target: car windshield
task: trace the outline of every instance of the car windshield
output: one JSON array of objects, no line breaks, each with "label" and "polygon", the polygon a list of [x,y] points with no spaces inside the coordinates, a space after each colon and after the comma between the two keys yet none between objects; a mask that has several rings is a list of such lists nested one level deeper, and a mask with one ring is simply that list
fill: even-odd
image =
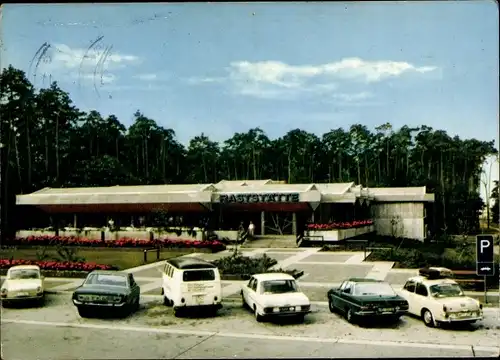
[{"label": "car windshield", "polygon": [[39,270],[35,269],[14,269],[9,272],[9,276],[8,278],[12,280],[29,279],[38,279],[40,278],[40,274]]},{"label": "car windshield", "polygon": [[456,297],[465,296],[462,290],[458,284],[448,283],[444,284],[439,284],[430,286],[430,292],[432,296],[437,298],[452,297]]},{"label": "car windshield", "polygon": [[293,280],[270,280],[262,282],[261,293],[265,294],[269,293],[270,294],[278,294],[294,292],[298,291],[296,282]]},{"label": "car windshield", "polygon": [[85,280],[85,285],[105,285],[110,286],[127,287],[127,281],[126,277],[122,275],[104,274],[90,274],[86,281]]},{"label": "car windshield", "polygon": [[359,283],[354,286],[354,290],[353,295],[358,295],[363,296],[367,295],[386,296],[395,296],[396,294],[392,287],[386,283]]}]

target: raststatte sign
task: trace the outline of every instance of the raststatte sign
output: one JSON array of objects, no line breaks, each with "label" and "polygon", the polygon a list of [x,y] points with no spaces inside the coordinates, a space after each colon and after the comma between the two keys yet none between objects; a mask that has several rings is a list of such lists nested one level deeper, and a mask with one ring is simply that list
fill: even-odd
[{"label": "raststatte sign", "polygon": [[247,194],[221,194],[219,198],[220,203],[223,204],[239,203],[241,204],[264,203],[299,203],[299,193],[278,193],[256,194],[249,193]]}]

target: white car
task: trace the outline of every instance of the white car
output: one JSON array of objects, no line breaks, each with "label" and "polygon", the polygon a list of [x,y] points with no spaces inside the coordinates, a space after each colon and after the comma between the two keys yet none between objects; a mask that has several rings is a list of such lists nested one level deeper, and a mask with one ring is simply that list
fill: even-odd
[{"label": "white car", "polygon": [[44,279],[38,266],[34,265],[19,265],[10,268],[7,273],[6,278],[1,287],[0,294],[2,301],[2,305],[7,305],[14,302],[34,301],[40,304],[42,304],[44,300]]},{"label": "white car", "polygon": [[408,301],[409,305],[408,313],[421,317],[426,326],[432,327],[437,326],[441,323],[472,323],[483,319],[482,305],[476,300],[465,295],[459,284],[455,281],[449,278],[439,279],[432,279],[422,276],[415,276],[408,280],[399,294]]},{"label": "white car", "polygon": [[262,274],[256,274],[252,276],[247,284],[242,286],[241,292],[243,305],[249,308],[254,312],[256,320],[259,322],[271,317],[275,317],[292,316],[304,319],[305,315],[310,312],[310,302],[307,296],[299,290],[298,284],[293,276],[283,273],[264,273]]}]

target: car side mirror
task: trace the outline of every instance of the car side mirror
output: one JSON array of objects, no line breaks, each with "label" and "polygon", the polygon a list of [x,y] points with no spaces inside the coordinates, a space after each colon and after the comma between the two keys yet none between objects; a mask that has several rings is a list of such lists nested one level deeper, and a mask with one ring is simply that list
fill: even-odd
[{"label": "car side mirror", "polygon": [[344,289],[343,292],[345,293],[349,293],[350,291],[350,289]]}]

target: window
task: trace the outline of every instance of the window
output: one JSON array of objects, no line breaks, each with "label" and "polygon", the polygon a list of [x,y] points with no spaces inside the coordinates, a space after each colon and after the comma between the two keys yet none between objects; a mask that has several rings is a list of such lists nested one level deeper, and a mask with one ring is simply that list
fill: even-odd
[{"label": "window", "polygon": [[84,284],[115,286],[126,287],[128,286],[127,281],[127,277],[122,275],[99,274],[91,274],[87,279]]},{"label": "window", "polygon": [[40,277],[40,272],[36,269],[14,269],[9,272],[8,278],[13,280],[24,279],[39,279]]},{"label": "window", "polygon": [[256,279],[252,278],[254,277],[250,278],[249,283],[248,281],[247,287],[251,288],[254,280]]},{"label": "window", "polygon": [[347,294],[351,294],[352,290],[352,285],[351,283],[347,283],[343,290],[343,292]]},{"label": "window", "polygon": [[205,281],[211,281],[215,280],[215,272],[212,270],[187,270],[183,272],[183,280],[184,282]]},{"label": "window", "polygon": [[452,297],[460,297],[465,296],[462,290],[458,284],[450,283],[445,283],[441,284],[430,286],[430,292],[432,296],[437,298]]},{"label": "window", "polygon": [[359,283],[354,286],[353,294],[358,295],[370,295],[391,296],[395,296],[396,294],[392,287],[386,283],[370,283]]},{"label": "window", "polygon": [[169,266],[169,272],[168,276],[171,277],[173,277],[174,271],[175,271],[173,267],[171,266]]},{"label": "window", "polygon": [[415,291],[416,285],[414,281],[409,281],[405,284],[404,289],[405,290],[409,292],[414,293]]},{"label": "window", "polygon": [[257,287],[257,279],[254,278],[252,283],[250,287],[253,291],[256,291]]},{"label": "window", "polygon": [[293,280],[272,280],[268,281],[265,281],[260,284],[262,284],[260,292],[263,293],[281,294],[284,293],[296,292],[297,290],[296,282]]},{"label": "window", "polygon": [[129,274],[129,282],[131,287],[137,286],[136,285],[136,284],[135,280],[133,276],[133,274]]},{"label": "window", "polygon": [[342,291],[344,290],[347,284],[347,282],[345,281],[340,285],[339,290]]},{"label": "window", "polygon": [[426,286],[422,284],[417,284],[415,293],[422,296],[428,296],[428,292]]}]

